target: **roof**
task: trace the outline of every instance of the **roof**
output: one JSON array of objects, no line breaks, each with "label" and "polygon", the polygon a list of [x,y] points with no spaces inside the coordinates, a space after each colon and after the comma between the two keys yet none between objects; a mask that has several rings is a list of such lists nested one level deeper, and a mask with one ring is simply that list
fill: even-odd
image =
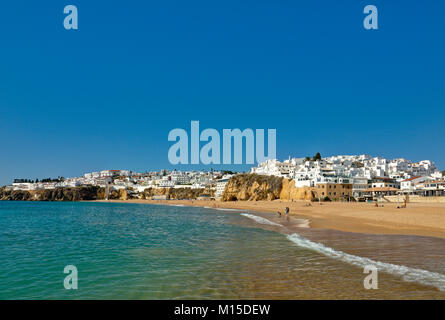
[{"label": "roof", "polygon": [[390,187],[377,187],[373,188],[369,188],[363,191],[366,192],[382,192],[395,191],[399,191],[401,190],[396,188]]},{"label": "roof", "polygon": [[416,179],[421,178],[421,176],[417,176],[407,179],[403,180],[403,182],[410,181],[412,181]]},{"label": "roof", "polygon": [[445,183],[445,181],[443,180],[433,180],[431,181],[425,181],[425,183],[430,184],[432,183],[439,184]]},{"label": "roof", "polygon": [[386,181],[391,180],[391,181],[396,179],[388,177],[374,177],[373,180],[382,180]]}]

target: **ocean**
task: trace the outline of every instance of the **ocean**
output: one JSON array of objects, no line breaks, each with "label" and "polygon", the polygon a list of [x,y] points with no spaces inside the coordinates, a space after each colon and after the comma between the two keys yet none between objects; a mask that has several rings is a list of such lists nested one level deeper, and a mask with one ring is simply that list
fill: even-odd
[{"label": "ocean", "polygon": [[[277,218],[271,219],[269,215],[244,211],[163,205],[79,202],[0,202],[0,299],[445,299],[445,240],[427,237],[388,235],[369,235],[303,227],[288,227]],[[371,265],[378,269],[378,289],[364,289],[364,268]],[[69,265],[75,266],[78,274],[78,288],[69,290],[64,288],[64,268]]]}]

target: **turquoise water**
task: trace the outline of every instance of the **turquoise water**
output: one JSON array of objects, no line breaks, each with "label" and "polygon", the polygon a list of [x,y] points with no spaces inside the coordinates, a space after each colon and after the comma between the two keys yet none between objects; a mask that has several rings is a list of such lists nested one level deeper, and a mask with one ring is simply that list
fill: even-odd
[{"label": "turquoise water", "polygon": [[[443,292],[434,287],[406,281],[395,275],[383,273],[380,277],[380,289],[373,292],[363,289],[363,268],[338,259],[322,251],[317,252],[301,244],[290,241],[287,235],[266,227],[236,212],[228,212],[199,208],[137,204],[98,203],[0,202],[0,299],[243,299],[388,298],[444,298]],[[75,265],[78,270],[78,290],[66,290],[62,284],[66,275],[63,271],[66,265]],[[331,233],[324,235],[319,232],[311,235],[321,241],[333,237]],[[367,245],[374,240],[366,238]],[[435,260],[431,264],[441,264]],[[344,243],[351,243],[345,238]],[[355,254],[360,254],[356,247]]]}]

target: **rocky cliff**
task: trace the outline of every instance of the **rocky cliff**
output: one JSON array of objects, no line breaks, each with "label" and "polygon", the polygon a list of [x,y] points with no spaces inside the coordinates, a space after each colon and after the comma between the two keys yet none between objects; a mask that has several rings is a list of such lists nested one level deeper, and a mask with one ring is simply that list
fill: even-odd
[{"label": "rocky cliff", "polygon": [[304,187],[296,188],[293,180],[285,179],[283,179],[282,184],[282,189],[280,195],[280,199],[283,200],[307,200],[312,201],[315,199],[315,195],[311,188],[309,187]]},{"label": "rocky cliff", "polygon": [[30,201],[69,201],[92,200],[104,199],[105,192],[103,188],[92,186],[87,186],[83,187],[63,188],[48,189],[46,190],[24,191],[19,190],[15,191],[7,190],[4,187],[0,189],[0,200]]},{"label": "rocky cliff", "polygon": [[[0,189],[0,200],[31,201],[70,201],[93,200],[101,200],[105,199],[105,192],[104,188],[93,186],[86,186],[85,187],[59,188],[43,190],[27,191],[23,191],[19,190],[15,191],[8,190],[4,187]],[[143,192],[139,193],[131,189],[126,189],[112,190],[109,194],[109,199],[114,200],[143,199],[150,199],[155,195],[166,195],[168,199],[195,199],[202,195],[214,196],[214,191],[208,187],[206,188],[197,189],[185,188],[151,188],[147,189]]]},{"label": "rocky cliff", "polygon": [[249,200],[253,201],[264,200],[272,200],[279,199],[282,187],[282,182],[283,178],[272,176],[268,176],[253,174],[242,174],[234,176],[230,179],[225,188],[222,198],[223,201]]},{"label": "rocky cliff", "polygon": [[195,199],[202,195],[207,195],[212,196],[214,195],[214,191],[207,187],[207,188],[192,189],[190,188],[149,188],[144,190],[140,195],[141,199],[151,199],[153,196],[166,195],[168,199],[174,199],[178,200],[183,199]]},{"label": "rocky cliff", "polygon": [[253,174],[240,174],[231,178],[225,188],[222,198],[223,201],[250,200],[250,201],[269,200],[281,199],[282,200],[314,200],[314,194],[310,187],[296,188],[293,180],[272,176],[268,176]]}]

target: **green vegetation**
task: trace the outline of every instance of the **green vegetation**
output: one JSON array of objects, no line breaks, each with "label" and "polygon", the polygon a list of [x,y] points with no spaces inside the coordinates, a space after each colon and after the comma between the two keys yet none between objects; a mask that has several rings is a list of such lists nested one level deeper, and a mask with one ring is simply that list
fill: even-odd
[{"label": "green vegetation", "polygon": [[321,155],[318,151],[314,157],[313,156],[313,161],[320,160],[321,160]]},{"label": "green vegetation", "polygon": [[322,158],[320,153],[318,151],[312,158],[308,156],[305,157],[305,161],[312,161],[310,160],[314,161],[321,160]]},{"label": "green vegetation", "polygon": [[[51,178],[41,179],[40,182],[44,183],[51,182],[61,182],[65,180],[65,178],[60,176],[57,178]],[[39,179],[31,180],[33,179],[14,179],[13,182],[16,183],[37,183],[39,182]]]}]

